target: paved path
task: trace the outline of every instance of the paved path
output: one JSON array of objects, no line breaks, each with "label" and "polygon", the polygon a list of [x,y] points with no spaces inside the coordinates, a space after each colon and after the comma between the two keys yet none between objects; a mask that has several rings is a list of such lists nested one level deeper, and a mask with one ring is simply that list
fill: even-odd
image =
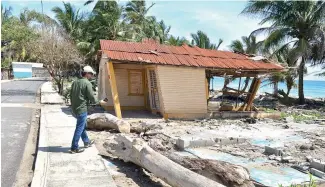
[{"label": "paved path", "polygon": [[[90,187],[94,186],[107,187],[116,187],[114,182],[104,163],[95,146],[86,149],[85,152],[77,154],[70,154],[69,151],[73,134],[75,129],[76,119],[72,116],[68,107],[57,105],[56,96],[50,91],[51,87],[47,84],[42,85],[42,96],[43,100],[50,104],[53,99],[54,105],[44,105],[41,109],[41,117],[39,141],[36,165],[32,183],[32,187],[65,187]],[[82,146],[83,144],[80,139],[79,145]]]},{"label": "paved path", "polygon": [[34,104],[36,100],[36,95],[38,88],[46,81],[38,79],[40,80],[25,80],[5,82],[1,82],[1,164],[1,186],[6,187],[10,187],[13,185],[23,154],[27,137],[29,133],[30,126],[33,109],[38,107]]}]

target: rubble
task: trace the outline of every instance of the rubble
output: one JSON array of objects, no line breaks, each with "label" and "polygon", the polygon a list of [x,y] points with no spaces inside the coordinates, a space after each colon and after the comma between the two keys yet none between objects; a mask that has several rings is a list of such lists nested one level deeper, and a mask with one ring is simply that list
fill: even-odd
[{"label": "rubble", "polygon": [[[131,134],[134,139],[141,139],[147,143],[153,150],[170,159],[172,159],[169,155],[178,151],[188,152],[189,147],[191,150],[204,147],[207,150],[213,150],[219,153],[226,153],[234,156],[251,160],[257,160],[264,159],[268,161],[257,167],[262,168],[271,166],[274,168],[287,167],[291,167],[302,172],[307,173],[315,169],[321,172],[325,172],[312,161],[323,158],[325,154],[325,127],[321,125],[322,120],[317,119],[325,115],[324,111],[310,110],[299,108],[286,108],[282,107],[282,119],[255,119],[253,118],[229,120],[225,119],[209,119],[189,121],[176,120],[148,119],[142,118],[129,120]],[[194,161],[187,165],[183,161],[179,164],[202,175],[206,175],[203,171],[208,170],[204,166],[209,161],[204,161],[196,168],[190,168],[191,164],[195,164],[198,161]],[[215,176],[205,176],[213,180]],[[227,183],[218,181],[228,187]],[[228,161],[232,164],[232,159]],[[114,133],[109,136],[115,136]],[[141,168],[145,166],[140,164]],[[186,159],[194,159],[192,158],[183,158]]]}]

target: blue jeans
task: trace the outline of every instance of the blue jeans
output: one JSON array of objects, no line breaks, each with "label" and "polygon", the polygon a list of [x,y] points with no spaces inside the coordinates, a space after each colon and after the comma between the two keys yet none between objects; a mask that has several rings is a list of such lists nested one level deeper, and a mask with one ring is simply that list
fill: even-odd
[{"label": "blue jeans", "polygon": [[85,143],[89,143],[89,139],[86,132],[87,116],[87,112],[84,112],[84,113],[77,115],[73,115],[77,120],[76,128],[74,134],[72,142],[71,149],[74,150],[79,148],[78,143],[81,136],[83,142]]}]

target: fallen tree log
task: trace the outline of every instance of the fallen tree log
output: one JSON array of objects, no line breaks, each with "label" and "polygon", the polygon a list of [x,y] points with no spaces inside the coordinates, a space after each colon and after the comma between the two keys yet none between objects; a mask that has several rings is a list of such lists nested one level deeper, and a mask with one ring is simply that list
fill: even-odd
[{"label": "fallen tree log", "polygon": [[132,124],[131,127],[131,132],[140,133],[145,133],[152,130],[161,130],[162,128],[162,126],[158,123],[156,121],[152,122],[148,122],[149,121],[145,122],[141,122],[140,124]]},{"label": "fallen tree log", "polygon": [[96,113],[88,116],[87,121],[87,128],[89,129],[102,130],[106,130],[113,129],[117,130],[122,133],[130,133],[130,124],[126,121],[122,119],[120,119],[113,115],[106,113]]},{"label": "fallen tree log", "polygon": [[247,169],[241,166],[221,161],[216,160],[193,158],[178,156],[175,154],[171,154],[167,157],[175,162],[193,171],[206,177],[222,184],[226,186],[239,187],[253,187],[254,185],[250,178],[249,173]]},{"label": "fallen tree log", "polygon": [[116,135],[114,145],[110,144],[107,144],[106,147],[110,153],[120,158],[127,162],[129,161],[134,163],[150,171],[156,176],[160,178],[170,185],[174,187],[223,187],[224,185],[207,178],[192,171],[172,161],[166,157],[155,151],[150,147],[141,139],[133,139],[124,135]]}]

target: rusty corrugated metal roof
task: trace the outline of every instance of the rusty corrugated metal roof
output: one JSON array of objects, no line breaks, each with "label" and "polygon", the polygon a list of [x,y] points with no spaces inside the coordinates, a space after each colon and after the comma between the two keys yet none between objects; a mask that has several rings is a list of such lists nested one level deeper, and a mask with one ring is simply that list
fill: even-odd
[{"label": "rusty corrugated metal roof", "polygon": [[203,49],[186,45],[180,46],[171,46],[154,43],[144,43],[130,42],[106,40],[100,40],[101,50],[108,55],[109,58],[113,60],[148,63],[153,64],[162,64],[182,66],[187,66],[211,68],[232,69],[254,71],[278,71],[283,70],[282,66],[272,63],[266,63],[262,61],[256,61],[251,59],[245,55],[226,51]]}]

